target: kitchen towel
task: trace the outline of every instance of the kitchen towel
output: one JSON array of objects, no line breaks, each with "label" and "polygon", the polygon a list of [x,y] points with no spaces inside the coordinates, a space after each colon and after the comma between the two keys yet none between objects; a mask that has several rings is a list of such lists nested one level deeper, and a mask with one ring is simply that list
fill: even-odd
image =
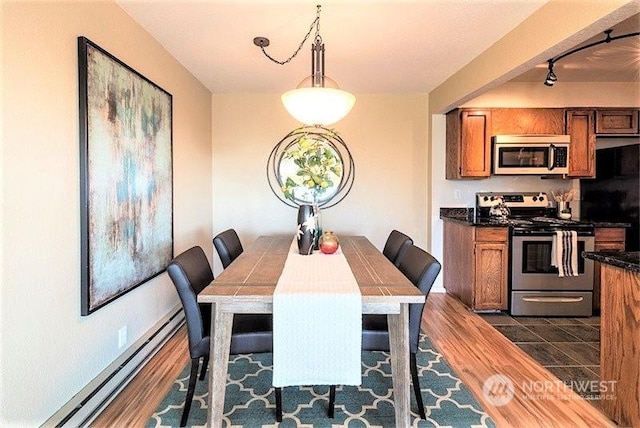
[{"label": "kitchen towel", "polygon": [[273,365],[273,386],[278,387],[298,385],[361,385],[361,375],[362,300],[358,284],[341,249],[330,255],[316,251],[311,255],[300,255],[294,240],[275,290],[273,301],[273,328],[274,334]]},{"label": "kitchen towel", "polygon": [[557,230],[552,238],[551,261],[551,265],[557,267],[560,277],[571,276],[578,276],[578,256],[577,233],[576,231],[563,230]]}]

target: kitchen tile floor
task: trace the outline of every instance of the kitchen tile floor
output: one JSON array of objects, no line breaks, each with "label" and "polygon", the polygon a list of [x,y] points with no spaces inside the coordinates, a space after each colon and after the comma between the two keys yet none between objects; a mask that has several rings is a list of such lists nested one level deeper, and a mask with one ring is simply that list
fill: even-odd
[{"label": "kitchen tile floor", "polygon": [[481,317],[575,391],[598,407],[597,395],[587,387],[592,381],[599,382],[599,368],[600,354],[599,345],[600,317],[575,318],[512,317],[505,313],[491,314],[479,314]]}]

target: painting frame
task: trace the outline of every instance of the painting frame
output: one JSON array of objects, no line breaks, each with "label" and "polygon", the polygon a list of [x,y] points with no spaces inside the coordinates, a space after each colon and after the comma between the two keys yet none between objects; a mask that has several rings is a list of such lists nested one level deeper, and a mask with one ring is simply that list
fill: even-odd
[{"label": "painting frame", "polygon": [[78,41],[80,175],[81,295],[81,316],[89,315],[162,273],[174,255],[173,240],[173,116],[172,95],[138,72],[85,37],[79,36]]}]

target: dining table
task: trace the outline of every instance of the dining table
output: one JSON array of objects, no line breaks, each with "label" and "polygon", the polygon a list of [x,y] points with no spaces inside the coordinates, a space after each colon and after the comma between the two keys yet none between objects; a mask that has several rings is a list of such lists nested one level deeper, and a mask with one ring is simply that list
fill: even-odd
[{"label": "dining table", "polygon": [[[212,305],[210,352],[210,368],[208,403],[208,422],[211,427],[222,426],[233,318],[235,314],[273,313],[273,298],[275,289],[290,251],[294,235],[268,235],[259,237],[209,285],[198,294],[198,303]],[[362,314],[386,314],[388,321],[395,416],[395,425],[399,427],[410,426],[410,382],[408,312],[410,303],[424,303],[425,297],[365,236],[346,236],[340,236],[340,247],[358,284],[362,299]]]}]

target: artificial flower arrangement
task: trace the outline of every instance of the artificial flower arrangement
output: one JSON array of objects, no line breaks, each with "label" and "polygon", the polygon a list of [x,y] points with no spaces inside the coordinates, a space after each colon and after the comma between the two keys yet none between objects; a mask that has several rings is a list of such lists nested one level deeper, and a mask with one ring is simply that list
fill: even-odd
[{"label": "artificial flower arrangement", "polygon": [[307,200],[317,208],[318,203],[329,189],[335,189],[335,183],[340,181],[342,177],[342,163],[335,150],[322,140],[316,139],[309,135],[304,135],[286,150],[283,157],[292,161],[297,169],[287,174],[281,189],[285,197],[290,200]]}]

